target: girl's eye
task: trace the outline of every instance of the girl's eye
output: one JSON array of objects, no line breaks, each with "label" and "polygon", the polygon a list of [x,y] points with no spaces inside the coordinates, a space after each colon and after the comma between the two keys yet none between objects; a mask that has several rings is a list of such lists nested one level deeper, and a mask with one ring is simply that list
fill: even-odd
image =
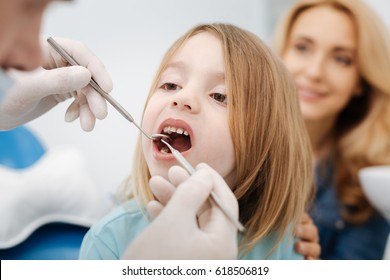
[{"label": "girl's eye", "polygon": [[160,88],[167,91],[174,91],[179,89],[179,86],[173,83],[164,83]]},{"label": "girl's eye", "polygon": [[210,96],[211,97],[218,102],[222,103],[227,104],[227,98],[226,94],[217,93],[214,93],[210,94]]}]

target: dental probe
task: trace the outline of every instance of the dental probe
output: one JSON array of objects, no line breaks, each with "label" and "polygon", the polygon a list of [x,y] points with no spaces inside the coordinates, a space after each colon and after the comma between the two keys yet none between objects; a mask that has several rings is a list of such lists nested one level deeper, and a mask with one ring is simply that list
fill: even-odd
[{"label": "dental probe", "polygon": [[[146,132],[135,122],[133,117],[110,95],[103,90],[92,77],[90,83],[90,85],[106,100],[126,119],[138,128],[142,134],[143,134],[148,138],[152,140],[157,140],[163,138],[170,139],[170,137],[166,135],[162,134],[154,134],[150,135]],[[79,66],[80,64],[63,49],[52,37],[48,37],[47,41],[53,48],[56,52],[60,54],[70,65],[75,66]]]},{"label": "dental probe", "polygon": [[[212,200],[217,204],[222,211],[237,228],[240,232],[244,232],[245,228],[240,222],[239,220],[235,219],[228,209],[224,206],[220,198],[212,191],[210,195]],[[190,175],[194,174],[196,170],[190,164],[179,151],[173,148],[169,143],[162,139],[161,140],[170,150],[172,154],[175,158],[187,171]]]}]

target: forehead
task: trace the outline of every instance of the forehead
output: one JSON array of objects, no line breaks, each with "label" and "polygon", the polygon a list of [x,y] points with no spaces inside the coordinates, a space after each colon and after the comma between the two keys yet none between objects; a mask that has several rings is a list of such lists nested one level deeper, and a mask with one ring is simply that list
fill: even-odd
[{"label": "forehead", "polygon": [[218,53],[222,53],[222,48],[220,40],[216,36],[209,32],[202,32],[188,38],[176,52],[173,57],[175,58],[190,55],[196,56],[200,58],[206,56],[215,57]]},{"label": "forehead", "polygon": [[313,38],[320,42],[326,42],[330,44],[340,45],[351,48],[355,47],[357,39],[357,34],[355,24],[351,16],[345,12],[329,6],[316,6],[308,9],[299,14],[292,26],[291,33],[292,37],[302,36],[303,37]]},{"label": "forehead", "polygon": [[198,69],[202,69],[204,71],[214,71],[224,72],[224,58],[222,45],[219,39],[213,34],[209,32],[202,32],[188,38],[176,51],[171,58],[167,62],[167,67],[175,66],[179,66],[182,68],[187,68],[189,67]]}]

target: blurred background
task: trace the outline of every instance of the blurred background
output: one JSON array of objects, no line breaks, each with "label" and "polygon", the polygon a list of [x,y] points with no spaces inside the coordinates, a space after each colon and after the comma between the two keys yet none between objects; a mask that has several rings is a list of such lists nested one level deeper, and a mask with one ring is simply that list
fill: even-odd
[{"label": "blurred background", "polygon": [[[45,35],[71,38],[83,42],[104,62],[114,81],[114,89],[111,94],[140,122],[145,100],[151,82],[164,53],[175,40],[194,25],[202,23],[219,22],[232,23],[255,33],[269,44],[275,24],[285,10],[295,2],[291,0],[198,0],[194,1],[168,0],[161,1],[157,0],[132,1],[116,0],[76,0],[69,3],[59,1],[53,4],[46,13],[42,28]],[[109,106],[109,116],[103,121],[98,121],[94,130],[88,133],[82,131],[78,122],[68,123],[63,122],[65,110],[72,101],[68,100],[38,119],[27,125],[38,136],[47,149],[62,146],[71,146],[81,150],[87,160],[89,170],[96,181],[103,190],[114,191],[124,178],[130,174],[133,154],[138,132],[136,128],[122,118],[113,108]],[[390,8],[390,2],[381,0],[366,0],[383,18],[390,27],[390,18],[386,13]]]}]

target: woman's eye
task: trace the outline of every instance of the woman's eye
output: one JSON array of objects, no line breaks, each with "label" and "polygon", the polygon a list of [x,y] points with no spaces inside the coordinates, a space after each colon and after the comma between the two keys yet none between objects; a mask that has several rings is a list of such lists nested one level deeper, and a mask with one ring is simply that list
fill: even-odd
[{"label": "woman's eye", "polygon": [[335,59],[337,62],[346,66],[348,66],[352,64],[352,59],[349,57],[341,55],[337,56],[336,55]]},{"label": "woman's eye", "polygon": [[227,98],[226,94],[217,93],[213,93],[209,95],[211,96],[211,97],[218,102],[222,103],[227,104]]},{"label": "woman's eye", "polygon": [[164,83],[160,88],[167,91],[174,91],[179,89],[179,86],[173,83]]},{"label": "woman's eye", "polygon": [[294,46],[295,49],[300,52],[304,52],[308,51],[309,47],[306,44],[302,43],[296,43]]}]

